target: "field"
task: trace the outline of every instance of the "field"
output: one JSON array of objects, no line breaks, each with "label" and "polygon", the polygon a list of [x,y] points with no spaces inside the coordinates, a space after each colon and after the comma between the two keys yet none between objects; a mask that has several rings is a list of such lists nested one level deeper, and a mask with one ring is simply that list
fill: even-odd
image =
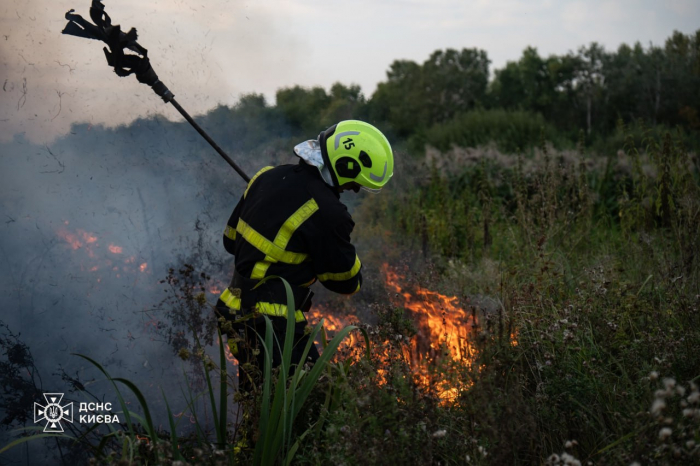
[{"label": "field", "polygon": [[[55,461],[100,464],[464,464],[631,465],[700,464],[700,102],[700,32],[687,36],[675,31],[663,48],[622,45],[615,53],[594,44],[563,56],[540,57],[532,47],[490,78],[486,51],[474,49],[436,51],[422,64],[397,59],[368,100],[357,85],[334,84],[330,89],[280,88],[272,106],[258,93],[244,96],[232,107],[221,105],[196,119],[251,174],[266,164],[297,163],[289,148],[341,120],[352,117],[376,123],[392,141],[397,166],[391,183],[378,195],[343,196],[357,225],[352,237],[363,263],[363,292],[349,298],[319,291],[308,325],[324,356],[315,366],[301,368],[289,379],[266,367],[265,385],[248,397],[236,391],[236,365],[218,333],[212,306],[229,279],[233,260],[221,250],[221,228],[246,186],[220,165],[187,125],[154,115],[117,128],[74,123],[71,133],[41,148],[19,136],[2,146],[8,168],[3,192],[9,209],[3,239],[3,306],[19,310],[1,323],[3,427],[15,430],[0,454],[11,449],[28,461],[31,445],[43,445]],[[32,402],[48,390],[99,400],[105,385],[123,418],[108,430],[71,425],[65,435],[47,436],[31,423]],[[60,326],[77,332],[56,351],[41,340]],[[26,186],[42,186],[41,197],[27,191]],[[152,360],[162,366],[156,383]]]}]

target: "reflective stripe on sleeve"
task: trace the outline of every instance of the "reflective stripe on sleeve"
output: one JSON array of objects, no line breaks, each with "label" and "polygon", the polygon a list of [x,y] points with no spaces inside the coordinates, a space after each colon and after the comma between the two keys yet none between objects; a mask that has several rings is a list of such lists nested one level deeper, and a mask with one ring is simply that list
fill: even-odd
[{"label": "reflective stripe on sleeve", "polygon": [[235,240],[236,238],[236,230],[232,227],[228,225],[227,225],[224,232],[224,236],[232,240]]},{"label": "reflective stripe on sleeve", "polygon": [[326,273],[318,275],[318,279],[321,281],[333,280],[334,281],[341,281],[348,280],[356,276],[359,271],[361,267],[361,263],[358,256],[356,254],[355,262],[353,266],[350,270],[346,272],[336,273]]},{"label": "reflective stripe on sleeve", "polygon": [[240,310],[241,305],[241,301],[240,297],[236,297],[230,290],[229,288],[226,288],[222,294],[219,297],[224,303],[227,307],[233,310]]},{"label": "reflective stripe on sleeve", "polygon": [[[287,305],[264,302],[258,302],[255,306],[257,312],[270,316],[287,317],[288,313]],[[235,311],[241,310],[241,299],[237,297],[227,288],[219,297],[226,305],[226,306]],[[295,310],[295,322],[302,322],[306,320],[301,310]]]},{"label": "reflective stripe on sleeve", "polygon": [[[256,305],[256,309],[259,313],[272,316],[283,317],[288,317],[288,309],[286,305],[263,302],[257,302]],[[295,322],[302,322],[306,320],[301,310],[295,310]]]},{"label": "reflective stripe on sleeve", "polygon": [[252,185],[255,180],[262,174],[267,171],[273,168],[275,168],[271,166],[266,166],[257,172],[251,179],[248,184],[243,197],[246,198],[248,191]]}]

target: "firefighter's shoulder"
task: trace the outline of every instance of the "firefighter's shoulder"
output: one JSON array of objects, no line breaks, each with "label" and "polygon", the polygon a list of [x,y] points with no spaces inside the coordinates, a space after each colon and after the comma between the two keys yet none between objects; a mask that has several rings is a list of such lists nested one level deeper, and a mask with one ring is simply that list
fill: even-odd
[{"label": "firefighter's shoulder", "polygon": [[340,197],[334,189],[330,187],[319,177],[312,182],[306,184],[306,188],[309,195],[318,204],[318,209],[316,221],[332,228],[340,224],[346,224],[351,230],[354,224],[351,216],[348,211],[347,207],[340,201]]}]

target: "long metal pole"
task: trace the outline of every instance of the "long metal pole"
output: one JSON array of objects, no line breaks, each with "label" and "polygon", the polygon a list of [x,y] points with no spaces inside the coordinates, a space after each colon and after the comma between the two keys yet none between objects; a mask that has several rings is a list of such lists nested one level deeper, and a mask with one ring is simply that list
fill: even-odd
[{"label": "long metal pole", "polygon": [[241,169],[239,165],[234,162],[192,118],[186,111],[174,98],[170,98],[169,101],[179,112],[199,133],[225,160],[245,181],[247,184],[250,180],[250,177]]},{"label": "long metal pole", "polygon": [[[92,0],[90,14],[95,24],[93,24],[72,12],[75,10],[69,10],[64,17],[69,21],[61,33],[105,42],[111,50],[104,49],[109,64],[119,76],[123,77],[133,73],[141,83],[149,85],[155,93],[161,97],[165,103],[170,102],[180,113],[248,184],[251,179],[212,139],[175,100],[172,92],[161,82],[153,69],[147,56],[147,50],[136,42],[136,30],[132,28],[128,33],[122,32],[120,26],[111,24],[111,18],[106,13],[101,0]],[[124,48],[137,54],[124,54]]]}]

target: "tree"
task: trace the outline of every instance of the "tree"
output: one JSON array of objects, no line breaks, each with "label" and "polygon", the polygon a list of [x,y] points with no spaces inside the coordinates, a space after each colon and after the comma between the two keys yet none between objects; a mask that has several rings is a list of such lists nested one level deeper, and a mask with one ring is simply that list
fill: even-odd
[{"label": "tree", "polygon": [[586,115],[586,130],[589,135],[592,129],[592,124],[593,104],[595,99],[601,96],[605,80],[603,72],[603,62],[605,55],[603,47],[594,42],[587,47],[583,46],[579,48],[577,57],[579,61],[579,67],[576,78],[578,82],[578,87],[582,94],[585,101]]},{"label": "tree", "polygon": [[276,94],[277,107],[287,121],[296,132],[306,134],[316,132],[317,135],[321,129],[320,116],[332,101],[323,88],[318,86],[308,89],[297,85],[290,88],[279,89]]},{"label": "tree", "polygon": [[387,72],[387,81],[380,83],[370,101],[370,115],[373,119],[387,121],[400,136],[407,136],[435,124],[452,119],[455,115],[465,112],[484,104],[488,81],[488,69],[489,61],[485,51],[476,49],[463,49],[459,51],[448,49],[436,51],[421,65],[409,60],[395,60]]},{"label": "tree", "polygon": [[536,48],[528,47],[523,52],[522,56],[518,62],[508,62],[504,69],[496,71],[496,76],[492,88],[494,101],[498,106],[508,109],[522,109],[546,114],[550,113],[552,105],[556,100],[556,81],[551,73],[557,71],[556,67],[550,67],[550,62],[555,61],[553,57],[546,60],[540,57]]},{"label": "tree", "polygon": [[379,83],[375,92],[372,96],[370,102],[370,115],[373,120],[385,121],[389,123],[395,132],[401,136],[407,136],[411,134],[418,128],[427,126],[429,118],[425,104],[426,99],[425,88],[423,84],[423,75],[421,66],[411,60],[396,60],[391,64],[387,74],[387,81]]},{"label": "tree", "polygon": [[331,88],[329,96],[330,102],[320,117],[320,122],[323,127],[327,127],[340,121],[351,119],[365,119],[366,115],[366,102],[359,85],[354,84],[349,86],[346,86],[340,83],[334,83]]},{"label": "tree", "polygon": [[489,69],[489,61],[485,51],[472,48],[459,51],[452,49],[434,51],[423,65],[423,81],[425,88],[426,103],[431,124],[448,121],[458,114],[473,109],[484,102],[488,83]]}]

